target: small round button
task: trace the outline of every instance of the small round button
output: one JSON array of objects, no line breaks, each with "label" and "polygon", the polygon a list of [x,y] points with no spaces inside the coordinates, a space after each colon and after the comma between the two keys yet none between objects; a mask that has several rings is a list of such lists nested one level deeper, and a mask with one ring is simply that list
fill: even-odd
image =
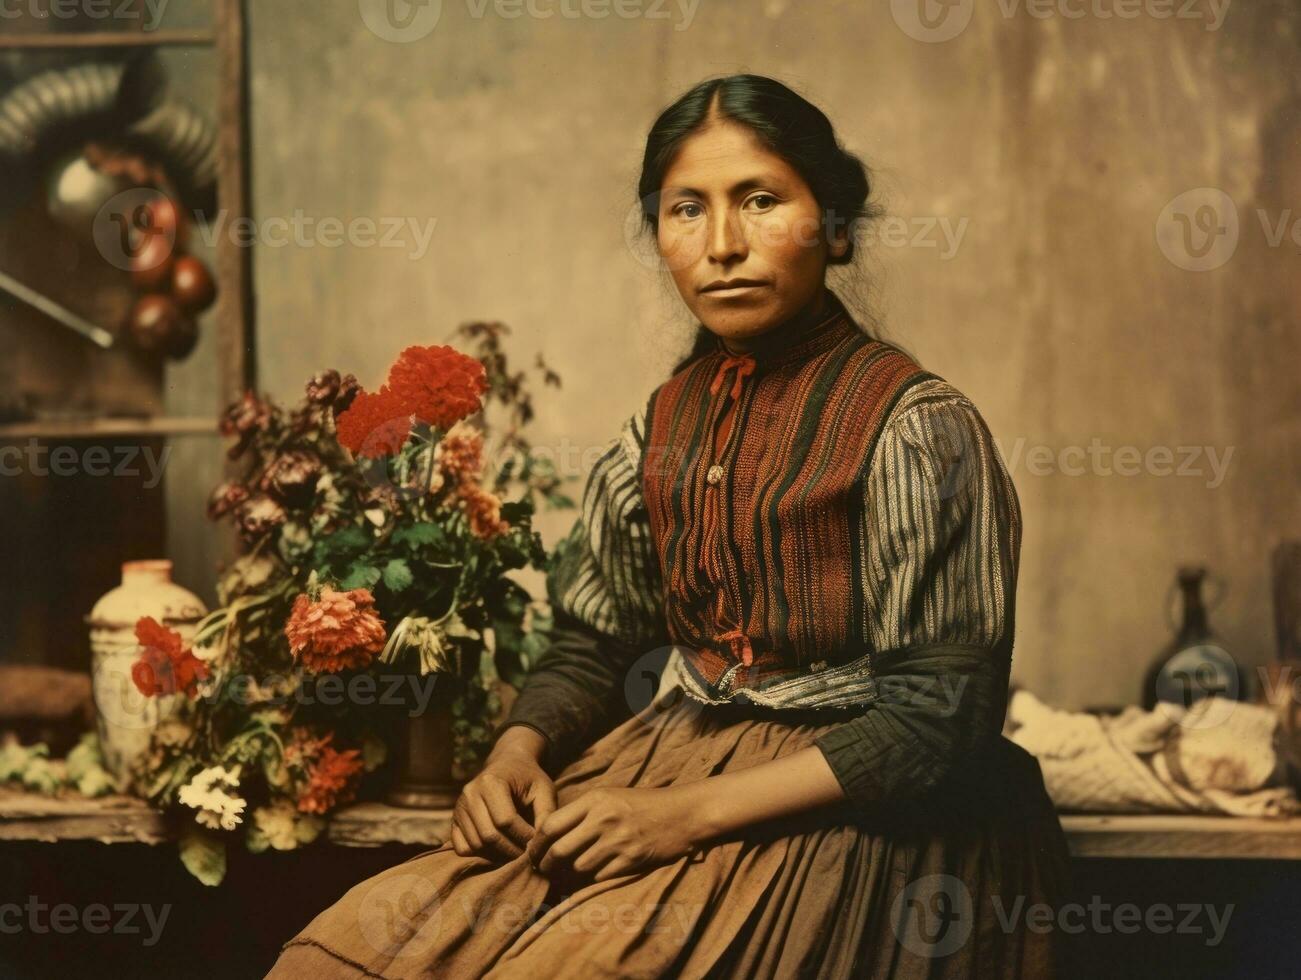
[{"label": "small round button", "polygon": [[715,464],[710,466],[707,472],[706,479],[709,484],[714,485],[718,484],[724,475],[724,471],[721,465]]}]

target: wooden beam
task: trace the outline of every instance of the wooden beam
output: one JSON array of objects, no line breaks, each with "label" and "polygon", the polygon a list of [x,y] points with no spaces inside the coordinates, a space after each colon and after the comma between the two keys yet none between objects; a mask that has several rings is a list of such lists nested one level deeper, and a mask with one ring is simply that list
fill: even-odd
[{"label": "wooden beam", "polygon": [[160,417],[104,417],[80,419],[52,419],[0,424],[0,444],[9,444],[19,440],[63,438],[68,439],[100,439],[121,437],[197,435],[211,435],[217,433],[217,421],[213,418],[158,416]]},{"label": "wooden beam", "polygon": [[[247,69],[246,0],[217,0],[215,14],[218,72],[217,206],[226,218],[225,227],[242,218],[252,218],[250,195],[250,162],[248,140],[249,108]],[[255,313],[251,247],[240,245],[233,234],[223,234],[216,244],[217,279],[219,290],[215,315],[218,330],[219,412],[255,384]]]},{"label": "wooden beam", "polygon": [[157,31],[56,33],[38,33],[0,36],[0,49],[41,49],[45,50],[158,46],[212,46],[216,40],[214,32],[207,30],[161,30]]}]

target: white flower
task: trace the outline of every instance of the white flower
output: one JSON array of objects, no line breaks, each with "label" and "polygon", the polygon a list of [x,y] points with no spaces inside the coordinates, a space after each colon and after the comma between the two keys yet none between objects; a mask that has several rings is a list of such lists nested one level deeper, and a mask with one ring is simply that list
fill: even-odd
[{"label": "white flower", "polygon": [[206,768],[200,772],[185,786],[180,789],[178,796],[181,803],[197,809],[196,821],[206,827],[233,830],[242,820],[241,815],[247,804],[245,800],[225,791],[238,789],[241,766],[236,765],[231,771],[219,766]]}]

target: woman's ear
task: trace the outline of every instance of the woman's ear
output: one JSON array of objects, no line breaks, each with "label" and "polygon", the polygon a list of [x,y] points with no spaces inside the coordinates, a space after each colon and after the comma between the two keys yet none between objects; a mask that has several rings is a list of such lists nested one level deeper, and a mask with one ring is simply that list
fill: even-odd
[{"label": "woman's ear", "polygon": [[837,259],[843,258],[847,254],[849,246],[848,235],[842,230],[838,230],[829,241],[829,257]]}]

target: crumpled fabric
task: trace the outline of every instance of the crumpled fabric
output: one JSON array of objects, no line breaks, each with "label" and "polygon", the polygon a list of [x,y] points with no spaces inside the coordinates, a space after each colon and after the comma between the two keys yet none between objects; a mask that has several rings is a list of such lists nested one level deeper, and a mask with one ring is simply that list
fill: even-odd
[{"label": "crumpled fabric", "polygon": [[1059,810],[1118,813],[1170,812],[1282,818],[1301,810],[1294,790],[1285,783],[1285,765],[1277,746],[1278,718],[1269,707],[1208,697],[1187,708],[1166,703],[1149,712],[1132,705],[1113,717],[1054,709],[1024,689],[1011,696],[1004,733],[1039,760],[1049,794]]}]

